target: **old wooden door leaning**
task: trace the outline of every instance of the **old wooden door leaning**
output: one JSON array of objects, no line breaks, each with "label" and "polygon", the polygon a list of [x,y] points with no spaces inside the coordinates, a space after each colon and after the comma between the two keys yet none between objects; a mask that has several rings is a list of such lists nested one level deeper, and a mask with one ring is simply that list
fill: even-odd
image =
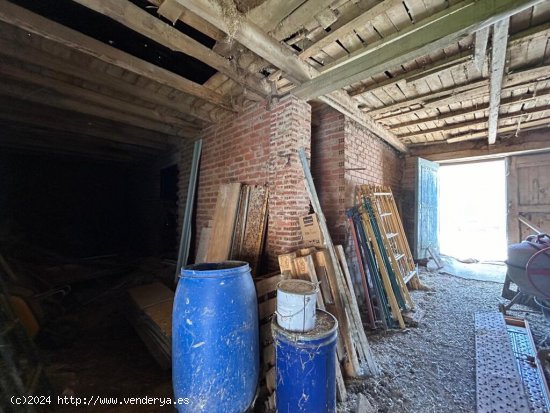
[{"label": "old wooden door leaning", "polygon": [[439,229],[438,192],[438,174],[439,164],[418,157],[416,166],[415,227],[415,232],[413,250],[414,259],[423,259],[429,256],[427,249],[431,247],[434,251],[439,252],[439,240],[438,235]]}]

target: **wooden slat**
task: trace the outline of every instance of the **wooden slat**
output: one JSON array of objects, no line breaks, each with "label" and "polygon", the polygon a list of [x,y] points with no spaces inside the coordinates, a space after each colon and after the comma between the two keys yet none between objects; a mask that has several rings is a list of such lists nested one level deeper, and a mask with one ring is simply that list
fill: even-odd
[{"label": "wooden slat", "polygon": [[231,110],[231,105],[226,102],[225,98],[216,92],[157,66],[135,57],[69,28],[42,17],[5,0],[0,0],[0,20],[42,37],[55,41],[71,48],[95,57],[103,61],[122,68],[136,74],[166,85],[185,93],[195,96],[212,103]]},{"label": "wooden slat", "polygon": [[432,51],[456,42],[463,36],[521,11],[538,3],[543,0],[528,0],[521,2],[514,0],[502,0],[497,3],[490,0],[467,0],[386,38],[343,60],[332,64],[329,70],[297,87],[292,93],[301,98],[310,99],[323,95],[371,76],[384,71],[389,67],[395,67],[400,64],[428,54]]},{"label": "wooden slat", "polygon": [[[375,375],[379,374],[379,368],[371,352],[361,321],[358,308],[351,305],[345,293],[345,281],[344,276],[338,262],[336,251],[328,230],[325,217],[322,211],[304,150],[300,148],[299,155],[305,177],[305,186],[314,210],[318,217],[319,225],[325,241],[330,259],[329,261],[333,264],[334,274],[332,287],[335,300],[336,307],[343,310],[343,314],[340,314],[339,320],[345,323],[343,339],[347,344],[348,356],[354,348],[353,336],[348,334],[347,329],[349,327],[355,326],[356,330],[355,332],[361,339],[361,343],[365,343],[363,350],[366,356],[364,361],[371,374]],[[359,322],[360,328],[357,328]]]},{"label": "wooden slat", "polygon": [[[268,36],[262,29],[234,9],[235,16],[239,16],[239,25],[235,30],[228,26],[223,9],[216,3],[205,4],[199,0],[176,0],[181,4],[227,33],[231,34],[236,40],[261,57],[286,72],[293,82],[298,83],[304,82],[319,75],[319,71],[315,69],[294,55],[292,51],[279,43],[272,37]],[[346,92],[339,90],[321,98],[326,103],[352,118],[397,149],[402,152],[407,152],[406,147],[391,133],[379,125],[359,110],[356,101],[352,100]]]},{"label": "wooden slat", "polygon": [[[181,113],[210,123],[219,120],[219,114],[215,111],[207,112],[188,104],[184,101],[175,97],[170,99],[157,93],[152,93],[147,89],[136,87],[120,79],[98,71],[84,70],[89,67],[89,62],[83,60],[93,60],[93,57],[80,55],[78,59],[73,57],[70,61],[65,60],[30,46],[32,42],[27,38],[22,38],[28,43],[0,39],[0,55],[42,67],[61,74],[67,75],[80,80],[93,83],[99,86],[108,85],[113,94],[127,101],[133,101],[137,99],[159,105],[158,111],[161,113],[169,110],[173,113]],[[5,35],[7,26],[2,25],[0,31]],[[89,59],[81,59],[85,56]]]},{"label": "wooden slat", "polygon": [[260,279],[255,282],[256,291],[259,298],[270,293],[276,291],[278,283],[282,280],[282,275],[276,275],[271,277],[263,279]]},{"label": "wooden slat", "polygon": [[217,54],[207,47],[173,27],[163,22],[127,0],[104,0],[100,2],[93,0],[72,0],[97,12],[105,15],[141,34],[175,51],[184,53],[201,61],[222,73],[240,84],[244,85],[258,95],[265,97],[269,91],[267,83],[249,74],[247,76],[237,72],[229,60]]},{"label": "wooden slat", "polygon": [[[196,126],[175,117],[162,115],[156,111],[148,109],[89,90],[56,80],[43,75],[38,75],[0,62],[0,73],[12,81],[3,86],[0,93],[29,100],[41,104],[46,104],[63,109],[71,110],[116,121],[167,134],[190,137],[198,134],[199,130]],[[29,92],[29,84],[41,87],[33,92]],[[64,96],[56,95],[56,91]],[[87,102],[95,104],[90,106]]]},{"label": "wooden slat", "polygon": [[490,84],[489,88],[490,98],[488,126],[488,138],[489,144],[494,144],[496,141],[501,95],[501,90],[505,64],[509,25],[509,17],[496,23],[493,28],[492,49]]},{"label": "wooden slat", "polygon": [[230,250],[240,192],[241,183],[221,184],[218,194],[217,202],[214,212],[212,231],[206,257],[207,262],[214,262],[223,261],[228,259]]}]

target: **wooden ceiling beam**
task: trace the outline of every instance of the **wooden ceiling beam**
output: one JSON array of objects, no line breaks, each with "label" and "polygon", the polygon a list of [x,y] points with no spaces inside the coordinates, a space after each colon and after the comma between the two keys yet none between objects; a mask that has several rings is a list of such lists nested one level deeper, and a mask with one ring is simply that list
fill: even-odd
[{"label": "wooden ceiling beam", "polygon": [[378,16],[384,13],[390,9],[397,6],[402,6],[402,0],[383,0],[353,19],[344,25],[331,32],[299,54],[300,58],[306,59],[314,55],[330,44],[335,42],[358,27],[362,27],[367,25]]},{"label": "wooden ceiling beam", "polygon": [[[546,133],[548,133],[548,129],[550,126],[550,117],[548,117],[530,121],[519,122],[515,124],[506,126],[499,126],[498,131],[498,135],[502,135],[506,133],[519,133],[523,130],[527,130],[535,128],[545,128]],[[455,136],[451,138],[446,139],[446,143],[453,143],[472,140],[484,138],[485,140],[488,136],[487,130],[483,130],[478,132],[471,132],[463,135]]]},{"label": "wooden ceiling beam", "polygon": [[[389,126],[397,135],[402,135],[410,132],[401,132],[398,130],[408,127],[424,124],[428,122],[441,122],[453,119],[459,116],[472,115],[481,112],[486,112],[489,108],[488,103],[480,106],[475,106],[463,109],[451,111],[443,114],[434,109],[434,111],[437,111],[437,115],[431,116],[424,118],[420,118],[410,121]],[[537,100],[542,99],[550,99],[550,89],[546,89],[542,90],[536,90],[535,92],[512,96],[501,100],[501,107]]]},{"label": "wooden ceiling beam", "polygon": [[95,57],[105,62],[122,68],[136,74],[209,102],[227,110],[233,110],[231,103],[223,96],[216,92],[160,67],[133,56],[120,50],[105,44],[97,40],[38,15],[5,0],[0,0],[0,21],[20,28],[34,34],[54,41],[84,53]]},{"label": "wooden ceiling beam", "polygon": [[237,71],[232,63],[227,59],[221,56],[202,44],[159,19],[127,0],[103,0],[99,2],[95,0],[72,0],[75,2],[106,16],[131,29],[174,51],[183,53],[201,61],[244,87],[248,88],[251,94],[255,94],[260,98],[265,98],[270,93],[270,88],[266,81],[260,78],[259,73],[255,76],[250,73]]},{"label": "wooden ceiling beam", "polygon": [[412,78],[429,76],[441,71],[446,70],[457,65],[465,63],[472,60],[472,55],[471,51],[467,51],[448,57],[444,59],[436,61],[428,65],[423,66],[413,70],[407,71],[385,80],[371,85],[358,87],[349,92],[351,97],[364,95],[369,92],[371,93],[386,86],[403,83],[406,85]]},{"label": "wooden ceiling beam", "polygon": [[489,36],[490,30],[490,25],[477,31],[475,35],[474,59],[474,63],[477,69],[481,72],[485,63],[486,58],[486,54]]},{"label": "wooden ceiling beam", "polygon": [[9,122],[0,122],[0,128],[2,128],[2,135],[0,141],[4,142],[9,138],[30,143],[40,141],[58,147],[69,146],[86,150],[93,148],[102,148],[148,156],[155,156],[165,152],[165,149],[154,148],[117,142],[105,139],[100,139],[93,137],[60,131],[54,131],[34,126],[25,125]]},{"label": "wooden ceiling beam", "polygon": [[264,31],[269,32],[276,28],[284,19],[301,6],[304,0],[267,0],[256,7],[250,10],[247,14],[248,19],[255,22],[258,26],[262,27]]},{"label": "wooden ceiling beam", "polygon": [[[318,71],[299,58],[275,39],[267,34],[260,28],[235,9],[232,13],[237,21],[236,30],[228,27],[223,11],[218,3],[205,3],[200,0],[176,0],[182,5],[225,32],[232,34],[236,40],[261,57],[285,72],[294,81],[298,83],[306,81],[320,75]],[[406,146],[393,134],[372,120],[369,116],[365,116],[357,107],[357,103],[344,91],[337,90],[328,96],[323,96],[322,99],[328,104],[359,122],[363,126],[401,152],[407,152]]]},{"label": "wooden ceiling beam", "polygon": [[330,68],[315,78],[306,82],[294,89],[292,93],[301,98],[310,99],[330,92],[383,72],[389,68],[396,67],[401,64],[429,54],[431,51],[446,47],[471,33],[488,26],[539,3],[544,0],[476,0],[465,0],[415,24],[387,37],[332,64]]},{"label": "wooden ceiling beam", "polygon": [[[399,136],[406,138],[424,136],[428,134],[439,133],[447,134],[465,128],[469,128],[484,127],[489,121],[491,117],[484,117],[468,121],[450,124],[448,124],[442,127],[429,128],[410,133],[405,133]],[[545,112],[550,110],[550,105],[532,108],[505,114],[500,116],[499,120],[505,120],[526,117],[529,115]]]},{"label": "wooden ceiling beam", "polygon": [[453,143],[446,143],[444,140],[442,143],[410,145],[410,156],[416,156],[428,159],[434,161],[448,161],[462,159],[498,157],[502,157],[520,152],[524,153],[550,150],[550,143],[547,130],[543,129],[532,129],[532,130],[520,132],[520,135],[505,139],[499,141],[497,145],[489,145],[487,140],[468,141]]},{"label": "wooden ceiling beam", "polygon": [[286,17],[281,22],[277,23],[271,33],[274,38],[278,40],[282,40],[295,33],[316,15],[328,7],[335,0],[306,0]]},{"label": "wooden ceiling beam", "polygon": [[[402,73],[386,80],[367,86],[360,87],[350,91],[350,96],[359,96],[370,92],[374,92],[386,86],[394,84],[404,84],[400,87],[407,87],[408,83],[414,82],[434,75],[444,71],[471,61],[473,57],[474,62],[477,66],[476,59],[482,59],[476,55],[485,52],[476,48],[473,56],[471,50],[468,50],[446,58],[435,61],[428,65]],[[516,47],[521,47],[527,42],[539,36],[547,36],[550,31],[550,23],[536,26],[517,33],[510,37],[508,42],[509,48]],[[480,31],[476,32],[477,37]],[[478,43],[476,37],[476,47]],[[483,61],[487,60],[483,57]]]},{"label": "wooden ceiling beam", "polygon": [[[168,19],[174,24],[177,20],[181,20],[182,22],[206,35],[216,41],[222,41],[226,40],[226,35],[220,30],[195,14],[183,8],[174,0],[148,0],[148,2],[158,7],[158,14],[159,14]],[[172,10],[170,17],[166,9]],[[177,18],[174,18],[174,14],[177,14]],[[176,12],[172,9],[177,9]]]},{"label": "wooden ceiling beam", "polygon": [[129,114],[137,118],[138,123],[132,123],[132,125],[161,132],[178,136],[185,136],[192,131],[198,129],[197,126],[178,118],[161,114],[157,111],[145,108],[142,106],[130,103],[81,87],[61,81],[43,74],[37,74],[5,63],[0,60],[0,74],[5,76],[9,79],[26,84],[30,84],[36,86],[41,91],[42,87],[49,89],[76,100],[95,104],[113,111],[114,114],[120,112]]},{"label": "wooden ceiling beam", "polygon": [[[61,155],[74,157],[77,156],[89,159],[94,159],[103,161],[118,162],[131,162],[136,160],[136,154],[122,153],[106,149],[96,148],[88,148],[74,147],[73,145],[65,143],[61,145],[52,145],[52,143],[41,140],[27,141],[21,136],[14,135],[9,137],[4,137],[0,139],[0,147],[3,151],[10,150],[17,152],[33,152],[54,155]],[[139,158],[143,158],[142,154]]]},{"label": "wooden ceiling beam", "polygon": [[140,116],[132,115],[103,106],[99,106],[93,103],[89,103],[81,99],[77,96],[67,96],[54,90],[26,83],[6,82],[0,83],[0,95],[13,97],[38,104],[41,104],[64,110],[70,111],[105,119],[128,125],[169,135],[184,137],[193,137],[198,135],[201,129],[181,126],[175,127],[163,123],[141,118]]},{"label": "wooden ceiling beam", "polygon": [[[433,109],[456,102],[480,98],[488,95],[488,80],[484,79],[479,81],[463,85],[458,87],[454,86],[425,94],[404,101],[366,112],[379,121],[385,121],[399,116],[408,115],[420,110]],[[550,79],[550,65],[546,65],[533,68],[526,69],[511,73],[505,76],[503,84],[503,91],[506,91],[521,87],[527,87],[536,82]]]},{"label": "wooden ceiling beam", "polygon": [[116,142],[162,149],[168,149],[182,139],[114,122],[103,119],[83,115],[42,105],[34,104],[14,98],[4,99],[0,98],[0,119],[9,122],[17,123],[23,125],[27,124],[56,131],[71,133],[79,135],[111,140]]},{"label": "wooden ceiling beam", "polygon": [[[188,104],[181,99],[171,98],[154,93],[146,89],[134,86],[121,79],[99,71],[86,70],[89,66],[87,61],[81,61],[77,59],[65,60],[33,47],[29,44],[25,44],[11,40],[0,39],[0,56],[8,57],[45,68],[51,71],[56,72],[98,85],[105,89],[113,90],[113,94],[130,102],[137,99],[159,106],[158,111],[173,115],[181,114],[183,116],[187,115],[202,121],[210,123],[216,122],[223,118],[223,114],[229,113],[219,109],[212,111],[205,111]],[[92,61],[93,57],[84,56]]]},{"label": "wooden ceiling beam", "polygon": [[508,41],[509,23],[510,19],[506,18],[496,23],[493,27],[492,48],[491,57],[489,86],[490,102],[489,109],[488,132],[488,138],[489,144],[494,144],[496,140],[502,87],[504,71],[506,60],[506,53]]}]

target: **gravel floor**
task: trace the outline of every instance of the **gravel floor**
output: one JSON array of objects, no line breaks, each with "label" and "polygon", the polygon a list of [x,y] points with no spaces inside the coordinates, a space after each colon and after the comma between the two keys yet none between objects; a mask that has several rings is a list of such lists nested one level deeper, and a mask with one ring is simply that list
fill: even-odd
[{"label": "gravel floor", "polygon": [[[347,402],[339,405],[339,412],[355,412],[358,392],[364,394],[378,412],[399,413],[433,413],[437,412],[454,413],[475,412],[475,401],[476,395],[475,372],[474,314],[480,311],[497,311],[502,284],[463,279],[454,276],[423,271],[421,275],[422,282],[430,291],[413,291],[413,298],[417,306],[426,312],[416,328],[369,335],[369,342],[384,372],[381,378],[348,382],[350,396]],[[541,314],[526,313],[527,308],[518,306],[519,311],[512,311],[512,315],[525,316],[531,325],[538,347],[550,331]]]}]

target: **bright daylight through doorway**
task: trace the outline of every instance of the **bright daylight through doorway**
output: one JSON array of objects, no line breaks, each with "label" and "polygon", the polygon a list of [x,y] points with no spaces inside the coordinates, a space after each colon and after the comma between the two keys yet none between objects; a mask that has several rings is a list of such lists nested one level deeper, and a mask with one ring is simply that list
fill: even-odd
[{"label": "bright daylight through doorway", "polygon": [[498,160],[475,163],[470,163],[447,165],[441,165],[439,170],[440,188],[440,249],[442,254],[448,255],[461,259],[473,258],[480,260],[505,260],[507,243],[506,236],[506,210],[505,165],[504,160]]}]

